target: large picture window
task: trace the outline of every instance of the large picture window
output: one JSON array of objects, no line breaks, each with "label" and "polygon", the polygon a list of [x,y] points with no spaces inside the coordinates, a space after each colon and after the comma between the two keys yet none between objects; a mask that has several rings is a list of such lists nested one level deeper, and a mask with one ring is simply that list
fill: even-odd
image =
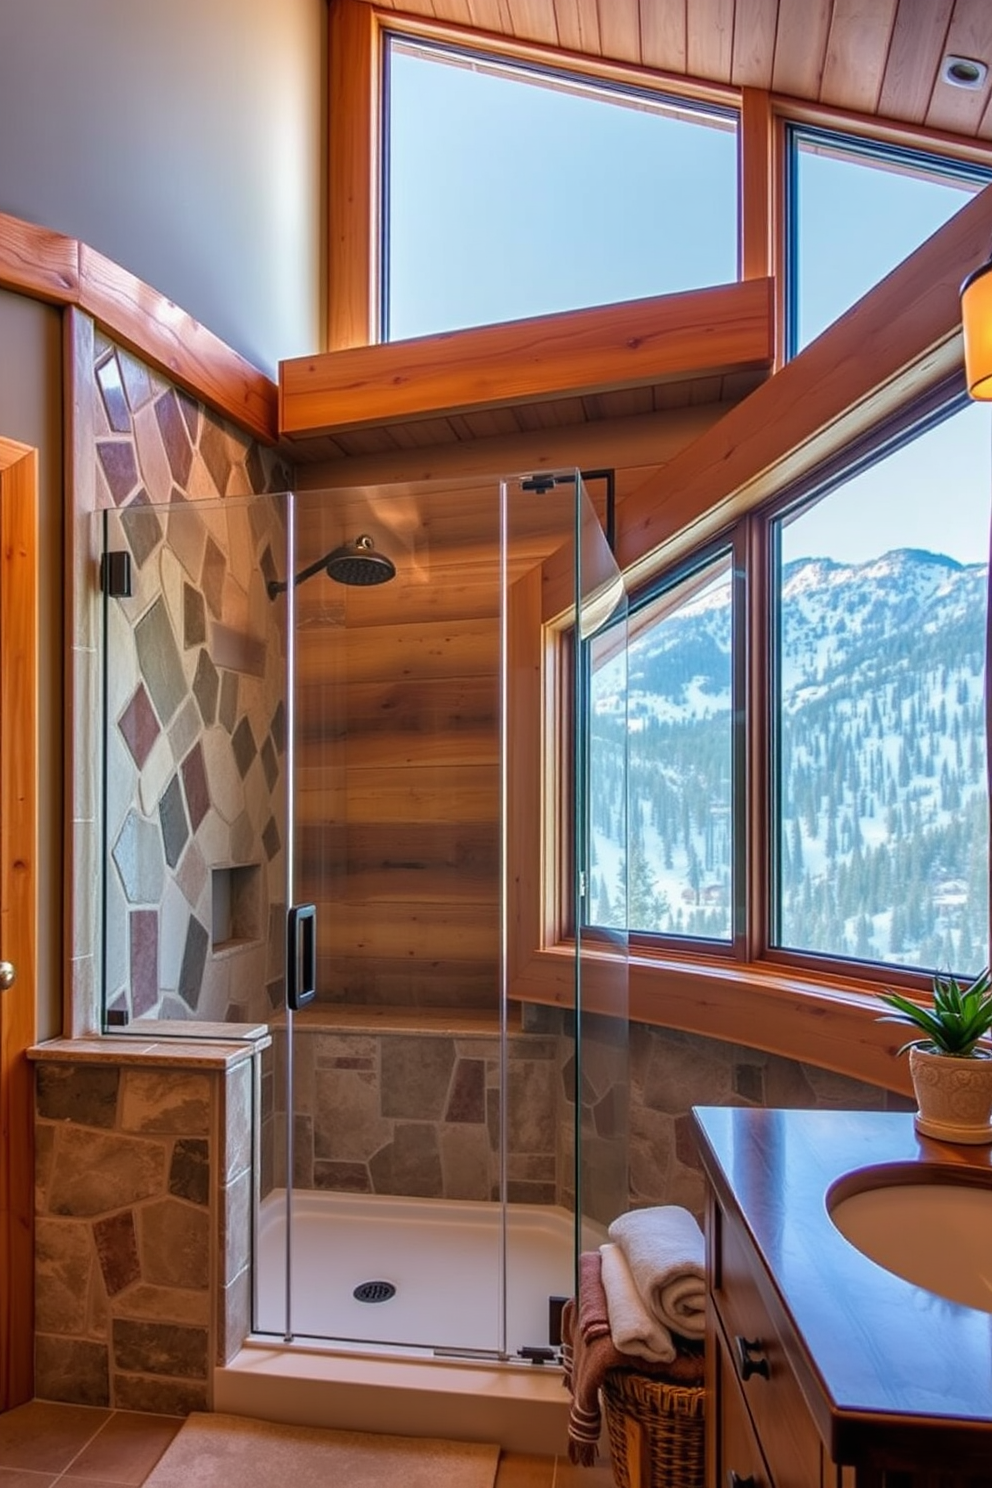
[{"label": "large picture window", "polygon": [[483,54],[431,45],[394,35],[386,42],[383,338],[394,340],[718,284],[737,279],[737,113],[701,106],[649,91],[595,83],[574,74],[526,67]]},{"label": "large picture window", "polygon": [[988,962],[989,825],[985,697],[989,527],[991,482],[988,409],[969,404],[822,496],[774,520],[772,527],[775,561],[772,597],[777,633],[774,704],[777,765],[775,940],[783,947],[832,956],[973,974]]},{"label": "large picture window", "polygon": [[[610,913],[617,874],[627,870],[629,930],[657,948],[775,960],[862,976],[943,972],[972,977],[989,961],[989,810],[986,685],[992,459],[990,408],[953,397],[820,480],[743,519],[720,548],[702,553],[631,601],[629,624],[629,822],[625,857],[596,824],[610,797],[606,749],[593,749],[590,816],[594,882],[590,918]],[[615,723],[606,684],[589,725],[593,739]],[[738,577],[750,596],[745,612],[735,602]]]}]

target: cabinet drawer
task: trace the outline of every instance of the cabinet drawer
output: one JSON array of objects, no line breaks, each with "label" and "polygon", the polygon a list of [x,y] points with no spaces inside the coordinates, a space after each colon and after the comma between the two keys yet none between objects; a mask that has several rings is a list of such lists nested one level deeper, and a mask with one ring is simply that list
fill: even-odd
[{"label": "cabinet drawer", "polygon": [[715,1269],[720,1284],[714,1291],[714,1301],[729,1358],[760,1443],[775,1488],[821,1488],[822,1452],[820,1438],[757,1287],[745,1242],[723,1215],[717,1232],[720,1251]]},{"label": "cabinet drawer", "polygon": [[747,1410],[735,1367],[718,1332],[716,1342],[716,1380],[718,1423],[716,1435],[716,1461],[710,1468],[710,1482],[717,1488],[774,1488]]}]

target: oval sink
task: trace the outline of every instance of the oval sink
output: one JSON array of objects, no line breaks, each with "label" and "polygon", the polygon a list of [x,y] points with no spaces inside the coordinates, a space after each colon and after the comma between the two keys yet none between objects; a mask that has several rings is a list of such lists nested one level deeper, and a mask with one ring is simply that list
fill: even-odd
[{"label": "oval sink", "polygon": [[915,1163],[859,1170],[833,1183],[825,1199],[832,1223],[855,1248],[888,1271],[953,1302],[992,1313],[992,1173]]}]

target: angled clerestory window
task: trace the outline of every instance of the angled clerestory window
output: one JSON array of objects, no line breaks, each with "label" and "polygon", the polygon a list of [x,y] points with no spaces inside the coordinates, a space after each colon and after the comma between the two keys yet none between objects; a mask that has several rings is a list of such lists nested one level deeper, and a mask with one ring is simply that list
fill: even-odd
[{"label": "angled clerestory window", "polygon": [[957,212],[992,179],[990,166],[865,139],[843,132],[789,124],[786,134],[786,256],[787,336],[789,355],[795,354],[816,337]]}]

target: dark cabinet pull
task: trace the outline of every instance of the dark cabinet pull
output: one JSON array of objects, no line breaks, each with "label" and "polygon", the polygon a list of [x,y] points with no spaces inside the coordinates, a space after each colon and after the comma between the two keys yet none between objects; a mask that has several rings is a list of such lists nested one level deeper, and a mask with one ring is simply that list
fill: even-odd
[{"label": "dark cabinet pull", "polygon": [[753,1375],[759,1375],[767,1379],[770,1377],[768,1361],[764,1356],[760,1340],[749,1341],[738,1334],[735,1338],[738,1358],[738,1368],[741,1379],[746,1380]]},{"label": "dark cabinet pull", "polygon": [[743,1477],[730,1468],[727,1473],[727,1488],[759,1488],[758,1482],[753,1475]]}]

